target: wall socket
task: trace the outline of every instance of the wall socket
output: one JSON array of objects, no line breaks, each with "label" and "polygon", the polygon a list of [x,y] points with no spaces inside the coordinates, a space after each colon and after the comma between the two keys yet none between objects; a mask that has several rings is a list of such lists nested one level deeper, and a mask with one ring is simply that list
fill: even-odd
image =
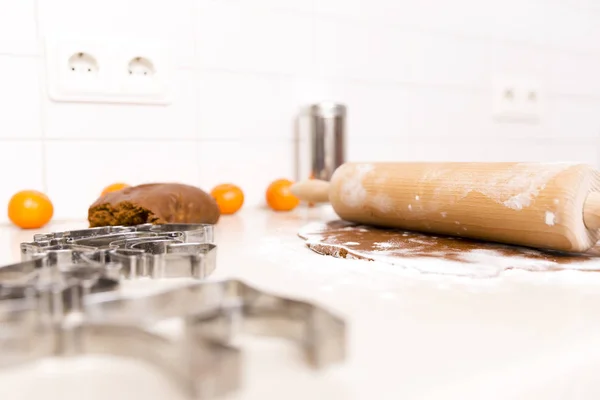
[{"label": "wall socket", "polygon": [[48,95],[53,101],[64,102],[121,103],[166,105],[171,104],[173,66],[168,44],[154,41],[147,43],[135,40],[127,41],[121,38],[112,40],[88,38],[79,38],[60,37],[45,40],[46,62],[46,78]]},{"label": "wall socket", "polygon": [[513,122],[533,124],[540,122],[542,116],[545,97],[543,93],[541,85],[537,80],[529,78],[504,76],[495,78],[492,86],[493,118],[501,122]]}]

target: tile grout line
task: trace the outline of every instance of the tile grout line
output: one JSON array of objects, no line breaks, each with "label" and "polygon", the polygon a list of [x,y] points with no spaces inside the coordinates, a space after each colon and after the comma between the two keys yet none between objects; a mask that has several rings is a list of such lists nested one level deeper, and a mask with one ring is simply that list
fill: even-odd
[{"label": "tile grout line", "polygon": [[358,24],[364,26],[384,26],[402,32],[406,32],[441,37],[449,37],[454,40],[463,41],[478,41],[490,43],[496,41],[513,46],[522,46],[537,50],[565,53],[571,55],[598,57],[600,54],[600,49],[575,49],[571,47],[561,45],[557,46],[548,45],[537,43],[531,40],[522,40],[502,37],[492,34],[481,34],[462,32],[450,29],[443,29],[428,27],[422,27],[393,23],[385,20],[379,20],[381,16],[368,16],[364,18],[352,15],[343,15],[326,12],[319,12],[315,10],[315,14],[316,20],[329,20],[339,22],[349,22]]},{"label": "tile grout line", "polygon": [[[415,80],[389,79],[384,80],[346,76],[340,77],[333,74],[327,74],[319,75],[312,73],[301,74],[293,73],[277,73],[249,70],[238,70],[226,68],[202,67],[198,67],[194,69],[200,73],[203,71],[232,74],[242,76],[260,77],[278,79],[285,79],[289,80],[302,79],[325,81],[335,84],[352,84],[365,85],[375,87],[379,87],[383,86],[417,90],[448,90],[460,92],[479,93],[491,93],[492,89],[491,85],[475,84],[474,85]],[[551,90],[546,93],[554,97],[561,97],[576,98],[583,101],[600,101],[600,95],[589,93],[580,93]]]},{"label": "tile grout line", "polygon": [[[201,73],[199,58],[199,50],[198,37],[199,33],[197,21],[199,20],[201,7],[199,1],[193,1],[193,7],[192,11],[193,17],[192,31],[193,53],[193,71],[192,71],[195,90],[194,91],[194,104],[197,108],[200,103],[200,95],[199,91],[200,87],[200,81],[199,76]],[[194,110],[194,140],[196,156],[196,171],[198,180],[201,180],[202,175],[201,150],[202,137],[201,130],[201,118],[202,110],[196,109],[198,110]]]},{"label": "tile grout line", "polygon": [[[227,136],[222,137],[212,136],[197,138],[196,137],[190,138],[142,138],[91,138],[48,138],[44,140],[48,143],[52,142],[63,143],[86,143],[95,142],[108,143],[112,142],[117,143],[138,143],[143,142],[150,143],[177,142],[181,143],[212,142],[216,141],[229,142],[234,142],[238,141],[245,142],[252,142],[257,140],[274,141],[287,141],[290,137],[256,136],[237,137]],[[0,143],[19,142],[36,142],[41,140],[38,138],[22,138],[0,137]]]},{"label": "tile grout line", "polygon": [[14,58],[35,59],[40,58],[42,57],[38,54],[24,53],[1,52],[0,53],[0,57]]},{"label": "tile grout line", "polygon": [[[492,91],[492,85],[480,84],[445,83],[425,80],[391,79],[366,78],[353,76],[340,76],[333,74],[317,74],[314,70],[307,73],[281,73],[256,70],[233,69],[224,67],[209,67],[199,66],[192,69],[199,73],[206,72],[231,74],[239,76],[258,77],[287,80],[292,81],[298,79],[305,79],[323,81],[335,84],[356,84],[377,87],[383,86],[407,89],[426,90],[448,90],[473,93],[473,92],[484,93],[488,93]],[[581,93],[557,90],[549,90],[546,94],[556,97],[563,97],[576,98],[587,101],[600,101],[600,95],[589,93]]]},{"label": "tile grout line", "polygon": [[46,79],[44,69],[45,52],[42,44],[41,35],[41,31],[39,13],[39,0],[34,0],[34,13],[36,42],[38,47],[39,61],[37,72],[38,80],[38,91],[40,95],[39,104],[40,117],[41,139],[42,184],[43,192],[47,194],[48,192],[47,156],[46,129],[46,115],[44,101],[45,91],[43,87]]}]

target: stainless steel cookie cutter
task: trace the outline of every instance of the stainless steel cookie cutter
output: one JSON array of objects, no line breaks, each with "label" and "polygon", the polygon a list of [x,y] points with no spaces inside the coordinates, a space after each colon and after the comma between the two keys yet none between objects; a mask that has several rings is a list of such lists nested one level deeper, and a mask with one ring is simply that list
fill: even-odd
[{"label": "stainless steel cookie cutter", "polygon": [[203,279],[210,275],[216,269],[216,246],[214,242],[214,229],[212,225],[204,224],[170,224],[158,225],[145,224],[131,227],[105,227],[36,235],[33,242],[22,243],[20,247],[23,261],[66,247],[74,250],[96,252],[95,254],[84,254],[83,257],[91,257],[93,261],[101,263],[120,263],[122,276],[130,279],[142,277],[158,278],[177,277],[188,277]]},{"label": "stainless steel cookie cutter", "polygon": [[[212,226],[187,225],[155,226],[142,225],[135,227],[114,227],[36,235],[33,242],[21,244],[23,262],[0,268],[0,366],[10,366],[46,357],[101,353],[142,359],[150,362],[173,378],[190,398],[207,399],[238,389],[241,385],[241,351],[231,345],[238,332],[276,336],[292,340],[302,348],[309,365],[320,368],[345,359],[345,322],[323,308],[309,303],[269,294],[237,280],[197,281],[189,285],[150,295],[126,296],[119,292],[119,280],[146,277],[186,276],[201,279],[214,270],[216,260]],[[181,335],[171,338],[156,333],[153,328],[163,321],[175,319],[182,323]]]},{"label": "stainless steel cookie cutter", "polygon": [[[3,328],[0,332],[0,367],[9,367],[50,357],[69,357],[87,354],[106,354],[121,357],[130,357],[147,361],[170,376],[190,398],[197,399],[212,398],[239,388],[241,384],[241,354],[237,349],[209,338],[205,338],[193,331],[189,316],[182,315],[183,332],[180,338],[170,338],[152,331],[152,324],[143,325],[135,322],[94,320],[86,315],[86,304],[89,300],[78,285],[47,287],[42,296],[43,302],[8,300],[0,302],[0,322]],[[49,319],[47,311],[39,308],[40,303],[46,303],[59,318]],[[119,295],[111,292],[111,297],[117,300]]]},{"label": "stainless steel cookie cutter", "polygon": [[84,307],[89,320],[128,323],[134,322],[139,325],[151,325],[168,319],[186,317],[195,330],[201,337],[223,343],[228,343],[233,340],[238,330],[247,333],[280,337],[294,341],[302,347],[307,361],[311,366],[318,368],[341,361],[344,357],[345,341],[345,325],[342,320],[324,309],[310,303],[274,295],[260,290],[239,280],[228,279],[217,281],[198,283],[148,296],[115,298],[111,292],[99,293],[88,297]]}]

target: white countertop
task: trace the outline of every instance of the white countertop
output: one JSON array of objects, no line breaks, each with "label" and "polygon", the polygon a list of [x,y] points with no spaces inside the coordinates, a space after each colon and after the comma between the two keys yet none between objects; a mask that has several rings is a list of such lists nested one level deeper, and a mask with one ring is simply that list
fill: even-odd
[{"label": "white countertop", "polygon": [[[298,228],[310,221],[336,218],[328,208],[283,213],[246,209],[233,216],[224,216],[217,226],[218,264],[214,278],[235,277],[266,290],[317,302],[339,313],[348,323],[348,359],[341,365],[322,371],[312,371],[305,366],[296,348],[284,342],[268,340],[251,340],[245,343],[245,384],[241,391],[226,398],[238,400],[375,399],[600,399],[600,386],[595,375],[600,363],[600,274],[573,271],[546,273],[510,271],[495,279],[474,279],[427,275],[373,262],[336,259],[312,253],[296,235]],[[14,400],[47,398],[56,399],[115,399],[174,400],[184,398],[165,377],[148,365],[118,358],[86,357],[71,359],[51,359],[0,372],[0,398]],[[19,243],[32,240],[34,231],[22,231],[12,227],[2,227],[0,233],[0,263],[19,262]],[[174,282],[145,281],[123,283],[133,290],[152,290]],[[85,221],[65,223],[52,223],[41,231],[47,232],[86,227]]]}]

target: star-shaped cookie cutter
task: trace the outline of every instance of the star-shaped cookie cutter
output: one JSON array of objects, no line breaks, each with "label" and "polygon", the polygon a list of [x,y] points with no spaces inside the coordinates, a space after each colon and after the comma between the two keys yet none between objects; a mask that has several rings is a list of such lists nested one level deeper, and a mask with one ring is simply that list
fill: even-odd
[{"label": "star-shaped cookie cutter", "polygon": [[[343,361],[345,357],[346,325],[341,318],[317,305],[271,294],[234,279],[211,281],[204,280],[216,267],[216,250],[212,225],[184,224],[146,225],[131,227],[109,227],[36,235],[33,242],[21,244],[22,262],[0,267],[0,323],[3,327],[0,334],[0,367],[7,367],[48,357],[100,353],[146,360],[173,378],[190,398],[206,400],[241,388],[241,351],[231,344],[239,332],[279,337],[291,340],[300,346],[310,367],[321,368]],[[188,285],[144,296],[126,296],[119,292],[119,281],[140,277],[158,278],[173,277],[189,277],[197,280]],[[156,332],[155,327],[162,321],[178,319],[182,327],[180,334],[173,338]]]}]

